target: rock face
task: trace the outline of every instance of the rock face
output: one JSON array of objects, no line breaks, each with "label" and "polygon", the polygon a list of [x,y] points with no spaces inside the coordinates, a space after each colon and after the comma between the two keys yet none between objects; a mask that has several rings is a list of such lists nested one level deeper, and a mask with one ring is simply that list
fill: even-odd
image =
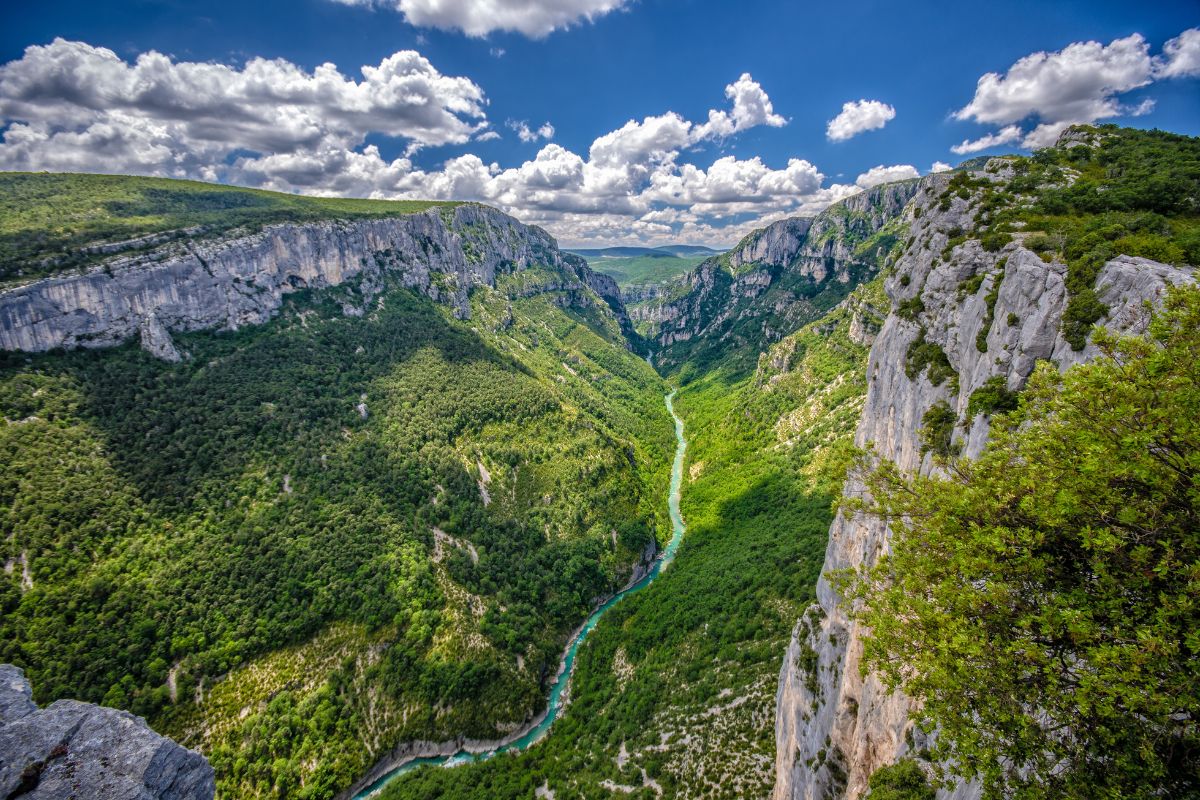
[{"label": "rock face", "polygon": [[[1058,330],[1066,302],[1065,265],[1047,262],[1015,240],[999,252],[986,252],[977,241],[967,240],[943,258],[949,231],[972,230],[974,215],[966,200],[955,197],[947,211],[939,210],[938,199],[949,177],[931,176],[900,216],[909,223],[913,244],[899,260],[885,287],[894,307],[919,296],[924,309],[906,319],[892,311],[874,341],[868,365],[868,393],[854,443],[898,464],[902,470],[927,474],[935,470],[931,454],[922,454],[918,433],[926,410],[943,400],[960,416],[954,435],[965,456],[977,457],[988,440],[989,422],[985,416],[964,419],[970,394],[992,376],[1003,376],[1010,391],[1022,388],[1038,360],[1050,359],[1063,369],[1096,356],[1094,344],[1075,352]],[[809,800],[863,796],[871,772],[926,744],[909,722],[910,699],[887,691],[873,675],[861,678],[862,632],[849,618],[829,582],[822,577],[817,589],[818,600],[797,624],[782,666],[777,699],[775,800]],[[1102,323],[1115,332],[1137,332],[1149,321],[1145,303],[1159,301],[1168,285],[1195,279],[1191,271],[1137,258],[1119,257],[1106,264],[1096,284],[1101,298],[1111,309]],[[839,513],[831,527],[823,573],[873,563],[888,546],[890,531],[882,520]],[[927,340],[942,347],[959,378],[934,387],[924,372],[911,381],[905,371],[908,347],[923,332]],[[939,794],[939,798],[978,798],[979,786],[963,785]],[[846,496],[862,496],[864,484],[850,477],[843,490]]]},{"label": "rock face", "polygon": [[70,700],[60,700],[41,710],[33,703],[31,689],[20,668],[0,664],[0,796],[33,800],[62,800],[66,798],[103,798],[107,800],[212,800],[215,791],[213,770],[203,757],[152,731],[143,720],[129,713]]},{"label": "rock face", "polygon": [[781,220],[765,228],[757,230],[748,235],[728,254],[730,265],[735,271],[748,264],[760,264],[768,266],[787,266],[799,251],[812,224],[813,219],[796,217]]},{"label": "rock face", "polygon": [[347,286],[340,301],[346,314],[361,314],[387,278],[453,307],[458,317],[469,316],[469,291],[478,286],[496,286],[497,277],[538,267],[558,272],[564,288],[597,293],[628,327],[616,282],[591,270],[582,258],[560,252],[552,236],[486,206],[463,205],[450,209],[431,209],[422,213],[380,219],[272,225],[259,232],[206,241],[183,240],[138,256],[117,256],[83,274],[63,275],[0,291],[0,349],[34,351],[63,348],[112,346],[137,335],[148,352],[172,361],[180,358],[169,332],[235,328],[264,322],[276,312],[286,294],[303,289]]},{"label": "rock face", "polygon": [[837,304],[858,283],[875,275],[895,238],[885,227],[898,224],[900,211],[922,184],[915,180],[875,187],[836,204],[814,218],[789,218],[752,233],[728,253],[704,261],[656,301],[643,302],[634,312],[634,320],[659,351],[655,362],[666,367],[688,359],[704,360],[703,351],[708,348],[744,348],[754,354]]}]

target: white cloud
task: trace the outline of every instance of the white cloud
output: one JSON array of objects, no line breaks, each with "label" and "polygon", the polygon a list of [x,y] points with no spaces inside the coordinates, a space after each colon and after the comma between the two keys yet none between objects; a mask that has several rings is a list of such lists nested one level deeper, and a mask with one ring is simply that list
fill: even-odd
[{"label": "white cloud", "polygon": [[[533,129],[526,120],[507,123],[522,141],[542,144],[535,156],[513,167],[486,162],[474,153],[459,154],[432,168],[416,166],[411,155],[419,148],[499,139],[486,117],[487,98],[472,80],[442,75],[415,51],[395,53],[353,80],[328,63],[310,72],[285,61],[251,60],[243,67],[175,61],[153,51],[128,64],[109,50],[59,40],[0,67],[0,169],[91,171],[183,177],[334,196],[479,200],[490,203],[569,241],[680,240],[727,245],[755,225],[790,214],[813,213],[861,188],[851,185],[822,186],[825,178],[815,165],[798,158],[777,169],[758,158],[720,157],[706,167],[684,162],[683,152],[753,127],[785,125],[762,87],[746,74],[724,89],[730,104],[693,123],[673,111],[632,121],[595,139],[584,155],[548,141],[556,133],[549,121]],[[366,138],[373,134],[402,138],[409,147],[391,158]]]},{"label": "white cloud", "polygon": [[506,50],[501,47],[494,47],[489,49],[489,54],[496,58],[502,58],[506,54]]},{"label": "white cloud", "polygon": [[959,155],[972,153],[997,146],[1016,142],[1022,139],[1024,135],[1019,125],[1010,125],[995,133],[989,134],[974,140],[965,140],[959,144],[951,147],[951,151]]},{"label": "white cloud", "polygon": [[1015,123],[1034,115],[1046,122],[1089,122],[1123,113],[1117,95],[1151,83],[1153,66],[1148,44],[1141,35],[1136,33],[1105,45],[1093,41],[1074,43],[1055,53],[1037,52],[1019,59],[1004,75],[989,73],[979,78],[973,100],[955,114],[956,119],[1001,124]]},{"label": "white cloud", "polygon": [[912,165],[900,165],[888,166],[878,165],[857,176],[856,185],[863,190],[881,184],[919,177],[919,172]]},{"label": "white cloud", "polygon": [[568,28],[583,21],[592,21],[628,5],[631,0],[335,0],[346,5],[392,8],[402,13],[407,22],[415,26],[460,31],[471,37],[483,37],[495,31],[517,32],[533,38],[542,38],[554,31]]},{"label": "white cloud", "polygon": [[826,135],[830,141],[843,141],[863,132],[882,128],[896,116],[895,108],[878,100],[864,100],[845,102],[838,116],[828,122]]},{"label": "white cloud", "polygon": [[935,161],[930,168],[930,173],[936,173],[948,171],[952,169],[951,165],[947,163],[939,161]]},{"label": "white cloud", "polygon": [[[1165,43],[1162,56],[1151,57],[1146,39],[1138,32],[1105,45],[1094,41],[1073,43],[1058,52],[1037,52],[1019,59],[1003,75],[992,72],[979,78],[973,100],[953,115],[956,119],[1004,125],[1003,129],[975,140],[966,140],[951,149],[958,154],[973,152],[997,145],[1020,141],[1023,148],[1038,148],[1052,145],[1061,131],[1070,125],[1123,116],[1141,116],[1154,110],[1154,99],[1144,99],[1136,105],[1123,105],[1120,96],[1160,79],[1200,76],[1200,29],[1190,29]],[[1036,123],[1027,131],[1023,124],[1030,119]]]},{"label": "white cloud", "polygon": [[743,73],[738,80],[726,87],[725,92],[727,98],[733,101],[732,112],[709,110],[709,120],[696,131],[695,139],[700,139],[729,136],[749,128],[761,125],[780,127],[786,125],[787,119],[774,113],[773,106],[767,94],[749,73]]},{"label": "white cloud", "polygon": [[546,122],[536,129],[531,129],[526,121],[520,121],[508,120],[506,124],[510,128],[516,132],[521,142],[528,143],[535,142],[540,139],[544,139],[548,140],[553,138],[555,131],[554,127],[548,122]]},{"label": "white cloud", "polygon": [[469,79],[442,75],[424,57],[413,51],[399,51],[375,66],[363,66],[361,81],[348,78],[327,62],[310,73],[284,60],[251,59],[242,69],[212,63],[178,62],[151,50],[129,65],[110,50],[57,39],[49,45],[28,47],[22,57],[0,67],[0,118],[12,123],[0,148],[0,162],[10,168],[47,169],[67,167],[135,171],[169,175],[185,175],[220,162],[233,152],[284,153],[359,146],[368,131],[406,139],[412,151],[424,146],[464,143],[486,126],[483,91]]},{"label": "white cloud", "polygon": [[1200,77],[1200,28],[1193,28],[1183,32],[1177,37],[1166,42],[1163,49],[1163,56],[1156,64],[1156,76],[1163,78]]}]

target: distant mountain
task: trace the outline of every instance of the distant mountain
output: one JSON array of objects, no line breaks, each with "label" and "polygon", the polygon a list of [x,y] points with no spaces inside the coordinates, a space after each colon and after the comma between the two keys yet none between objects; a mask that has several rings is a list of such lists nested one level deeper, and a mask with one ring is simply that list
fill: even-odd
[{"label": "distant mountain", "polygon": [[680,244],[652,248],[636,246],[622,246],[602,248],[587,248],[569,249],[565,251],[587,258],[618,258],[649,257],[653,258],[672,257],[709,256],[724,252],[704,246]]},{"label": "distant mountain", "polygon": [[620,258],[643,257],[670,257],[674,254],[661,249],[631,246],[622,246],[618,247],[569,249],[567,251],[585,258]]},{"label": "distant mountain", "polygon": [[724,251],[705,246],[681,244],[675,245],[668,245],[655,248],[656,250],[666,252],[679,257],[694,256],[707,256],[716,255]]}]

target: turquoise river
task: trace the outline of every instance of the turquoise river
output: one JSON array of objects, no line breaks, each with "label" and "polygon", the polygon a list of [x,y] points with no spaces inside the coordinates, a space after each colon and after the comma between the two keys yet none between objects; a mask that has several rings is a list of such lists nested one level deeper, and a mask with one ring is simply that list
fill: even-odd
[{"label": "turquoise river", "polygon": [[548,731],[565,705],[563,695],[572,675],[576,654],[590,632],[609,609],[625,597],[647,586],[671,563],[683,537],[685,526],[680,510],[680,497],[686,444],[683,422],[673,408],[673,391],[664,397],[667,408],[674,422],[677,444],[673,460],[668,498],[668,507],[672,528],[671,538],[661,552],[649,572],[640,580],[628,586],[594,610],[567,646],[562,661],[563,666],[550,690],[547,710],[540,720],[521,736],[499,747],[479,753],[463,750],[447,756],[429,757],[416,757],[402,763],[373,782],[354,796],[354,800],[365,800],[381,791],[387,783],[406,773],[426,765],[456,766],[466,763],[485,760],[500,753],[523,750],[539,741]]}]

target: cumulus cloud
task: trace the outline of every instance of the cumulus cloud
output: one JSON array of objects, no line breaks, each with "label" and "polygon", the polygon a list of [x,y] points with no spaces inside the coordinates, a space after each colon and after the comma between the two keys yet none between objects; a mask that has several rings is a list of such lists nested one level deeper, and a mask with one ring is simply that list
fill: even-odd
[{"label": "cumulus cloud", "polygon": [[1170,40],[1164,45],[1162,57],[1156,62],[1156,76],[1164,78],[1200,77],[1200,28],[1194,28],[1183,32],[1180,36]]},{"label": "cumulus cloud", "polygon": [[[1148,98],[1135,105],[1126,105],[1120,98],[1126,93],[1149,85],[1157,79],[1200,76],[1200,29],[1190,29],[1165,44],[1161,56],[1151,57],[1149,44],[1139,32],[1104,45],[1094,41],[1072,43],[1058,52],[1037,52],[1019,59],[1003,74],[992,72],[979,78],[973,99],[953,115],[956,119],[1003,125],[1001,130],[974,140],[967,140],[951,149],[957,153],[975,152],[993,146],[1019,141],[1025,149],[1052,145],[1060,132],[1070,125],[1123,116],[1140,116],[1154,109],[1154,101]],[[1026,130],[1024,123],[1034,120],[1033,129]]]},{"label": "cumulus cloud", "polygon": [[947,163],[939,161],[935,161],[930,168],[930,173],[936,173],[948,171],[952,169],[951,165]]},{"label": "cumulus cloud", "polygon": [[[255,59],[238,68],[219,64],[182,62],[151,51],[128,63],[109,50],[59,39],[0,67],[0,169],[91,171],[183,177],[332,196],[477,200],[495,205],[570,241],[685,239],[717,245],[730,243],[754,225],[789,214],[812,213],[878,180],[860,178],[858,184],[824,186],[825,176],[810,162],[794,158],[778,169],[759,158],[721,157],[706,167],[688,162],[699,147],[757,126],[784,126],[765,90],[747,73],[724,88],[728,104],[693,122],[672,111],[631,121],[596,138],[582,155],[551,141],[553,125],[510,120],[507,124],[523,142],[541,144],[535,156],[513,167],[486,162],[473,152],[454,156],[434,167],[416,165],[413,154],[425,147],[499,139],[486,117],[487,97],[470,79],[443,75],[419,53],[404,50],[361,70],[361,78],[350,78],[330,63],[308,71],[286,61]],[[366,139],[373,134],[399,138],[408,145],[392,157]],[[916,171],[893,167],[878,179],[893,180]]]},{"label": "cumulus cloud", "polygon": [[555,131],[554,127],[548,122],[543,123],[541,126],[535,129],[531,129],[527,121],[520,121],[508,120],[506,124],[510,128],[516,132],[521,142],[528,143],[536,142],[540,139],[544,139],[548,140],[553,138]]},{"label": "cumulus cloud", "polygon": [[567,28],[585,21],[592,21],[627,6],[631,0],[334,0],[346,5],[391,8],[400,12],[408,23],[417,26],[460,31],[471,37],[483,37],[495,31],[517,32],[533,38],[542,38],[554,31]]},{"label": "cumulus cloud", "polygon": [[882,128],[896,116],[895,108],[878,100],[863,100],[845,102],[838,116],[828,122],[826,134],[830,141],[843,141],[863,132]]},{"label": "cumulus cloud", "polygon": [[374,66],[363,66],[361,81],[345,76],[329,62],[308,72],[284,60],[251,59],[240,69],[213,63],[178,62],[151,50],[129,65],[110,50],[56,38],[50,45],[27,47],[23,57],[0,67],[0,117],[11,123],[0,146],[0,161],[10,168],[43,169],[63,168],[121,170],[180,176],[200,172],[235,152],[286,153],[358,146],[369,131],[408,140],[410,151],[426,146],[465,142],[486,126],[483,91],[469,79],[442,75],[419,53],[401,50]]},{"label": "cumulus cloud", "polygon": [[887,183],[919,177],[919,172],[912,165],[896,165],[890,166],[878,165],[857,176],[856,185],[862,189],[868,189],[875,186]]},{"label": "cumulus cloud", "polygon": [[725,96],[733,102],[732,112],[710,110],[708,121],[697,130],[696,139],[729,136],[749,128],[762,125],[781,127],[786,124],[786,119],[774,113],[773,106],[767,94],[749,73],[743,73],[738,80],[726,87]]},{"label": "cumulus cloud", "polygon": [[969,154],[993,147],[1020,141],[1024,135],[1019,125],[1010,125],[995,133],[989,134],[974,140],[965,140],[959,144],[951,147],[952,152],[959,154]]},{"label": "cumulus cloud", "polygon": [[1006,74],[988,73],[979,79],[973,99],[955,114],[956,119],[1001,124],[1014,123],[1035,115],[1046,122],[1075,121],[1090,121],[1119,115],[1123,111],[1116,95],[1149,84],[1152,78],[1153,62],[1149,53],[1149,45],[1141,35],[1136,33],[1105,45],[1093,41],[1074,43],[1055,53],[1039,52],[1023,57],[1010,67]]}]

